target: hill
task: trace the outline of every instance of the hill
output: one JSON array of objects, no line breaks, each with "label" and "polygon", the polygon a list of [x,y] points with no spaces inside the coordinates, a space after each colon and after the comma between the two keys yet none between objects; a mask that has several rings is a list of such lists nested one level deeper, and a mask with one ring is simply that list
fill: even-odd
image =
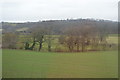
[{"label": "hill", "polygon": [[45,21],[33,22],[17,23],[2,22],[2,25],[3,33],[8,32],[16,32],[29,30],[30,28],[41,27],[50,27],[54,28],[52,29],[55,35],[56,34],[60,34],[63,32],[61,31],[69,27],[73,27],[78,26],[76,27],[90,26],[94,26],[100,29],[102,29],[106,31],[111,34],[116,34],[118,31],[118,23],[113,21],[103,20],[86,19],[69,19],[67,20],[49,20]]}]

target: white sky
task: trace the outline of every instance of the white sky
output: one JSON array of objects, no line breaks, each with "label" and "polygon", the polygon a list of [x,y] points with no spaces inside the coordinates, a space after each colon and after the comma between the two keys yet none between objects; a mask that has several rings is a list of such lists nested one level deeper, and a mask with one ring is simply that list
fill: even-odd
[{"label": "white sky", "polygon": [[0,13],[0,21],[18,22],[31,21],[47,20],[54,19],[60,19],[75,18],[73,19],[80,18],[88,18],[103,19],[117,21],[118,19],[118,1],[120,0],[0,0],[0,4],[1,8]]}]

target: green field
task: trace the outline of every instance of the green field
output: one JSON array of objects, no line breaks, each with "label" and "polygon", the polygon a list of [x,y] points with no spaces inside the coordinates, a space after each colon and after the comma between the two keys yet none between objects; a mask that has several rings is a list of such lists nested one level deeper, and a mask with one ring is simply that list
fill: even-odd
[{"label": "green field", "polygon": [[3,60],[3,78],[71,78],[69,77],[74,78],[117,78],[118,76],[118,51],[103,51],[93,52],[75,53],[57,53],[51,52],[53,53],[45,52],[36,52],[32,51],[16,50],[12,50],[4,49],[3,52],[2,56]]}]

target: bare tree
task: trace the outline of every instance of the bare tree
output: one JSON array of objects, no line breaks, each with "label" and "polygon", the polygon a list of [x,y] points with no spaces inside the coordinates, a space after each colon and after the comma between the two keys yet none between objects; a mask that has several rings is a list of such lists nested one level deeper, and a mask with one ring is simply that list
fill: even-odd
[{"label": "bare tree", "polygon": [[53,35],[53,31],[51,30],[53,30],[52,26],[49,26],[47,29],[47,36],[45,41],[47,42],[48,46],[48,51],[51,52],[52,42],[53,38],[54,39]]},{"label": "bare tree", "polygon": [[89,45],[90,45],[92,37],[92,36],[96,36],[92,34],[95,34],[94,29],[96,29],[92,26],[87,25],[89,26],[77,27],[72,27],[68,29],[67,27],[67,30],[65,32],[65,36],[63,37],[62,35],[60,39],[59,37],[59,42],[62,44],[66,45],[69,49],[70,51],[74,51],[75,50],[80,51],[80,47],[81,49],[81,51],[84,52],[86,47]]},{"label": "bare tree", "polygon": [[18,36],[14,33],[5,33],[2,38],[2,41],[3,45],[2,46],[3,48],[16,49],[16,45],[18,40]]},{"label": "bare tree", "polygon": [[44,41],[44,37],[46,33],[46,30],[44,28],[34,27],[36,28],[32,28],[31,30],[33,38],[33,45],[30,47],[34,47],[37,42],[39,45],[38,51],[39,49],[39,52],[42,48],[42,45]]}]

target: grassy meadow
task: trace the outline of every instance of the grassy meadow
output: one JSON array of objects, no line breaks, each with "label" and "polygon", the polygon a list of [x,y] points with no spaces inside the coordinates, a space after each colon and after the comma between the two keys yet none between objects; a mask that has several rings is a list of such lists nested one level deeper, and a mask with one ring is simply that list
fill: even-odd
[{"label": "grassy meadow", "polygon": [[41,78],[79,78],[117,78],[118,76],[118,52],[116,51],[106,51],[92,52],[74,53],[60,53],[40,52],[30,51],[18,50],[14,50],[4,49],[3,52],[3,66],[3,78]]}]

